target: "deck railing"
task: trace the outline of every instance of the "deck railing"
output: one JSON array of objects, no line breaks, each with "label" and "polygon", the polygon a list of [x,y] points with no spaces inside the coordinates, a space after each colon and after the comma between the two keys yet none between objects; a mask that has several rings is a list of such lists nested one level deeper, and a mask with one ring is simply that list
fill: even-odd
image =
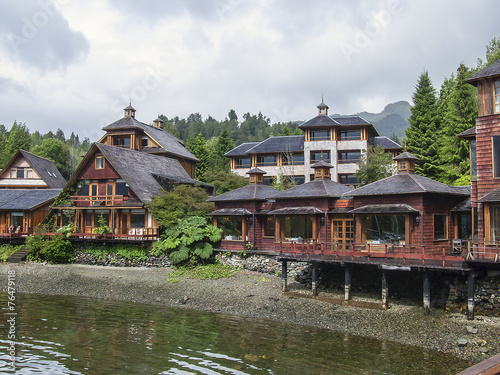
[{"label": "deck railing", "polygon": [[0,228],[0,237],[6,237],[10,238],[26,236],[32,234],[33,234],[34,228],[32,227],[23,228],[19,226],[17,227],[9,227],[5,225],[1,225]]},{"label": "deck railing", "polygon": [[95,196],[70,196],[70,202],[74,204],[79,207],[100,206],[120,206],[124,204],[128,198],[128,197],[121,195],[97,195]]},{"label": "deck railing", "polygon": [[[95,233],[98,228],[90,227],[81,228],[77,226],[69,237],[73,239],[104,240],[126,240],[149,241],[159,239],[159,232],[158,228],[112,228],[112,233],[101,234]],[[50,235],[58,234],[56,233],[46,233]]]}]

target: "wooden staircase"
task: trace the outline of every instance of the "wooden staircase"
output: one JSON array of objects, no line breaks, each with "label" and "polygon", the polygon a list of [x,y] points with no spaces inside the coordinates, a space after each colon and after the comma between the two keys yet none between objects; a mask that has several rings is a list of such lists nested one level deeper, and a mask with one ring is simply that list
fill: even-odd
[{"label": "wooden staircase", "polygon": [[19,250],[8,257],[7,262],[14,263],[19,263],[25,260],[26,260],[27,255],[29,252],[28,248],[25,246],[24,246],[19,249]]}]

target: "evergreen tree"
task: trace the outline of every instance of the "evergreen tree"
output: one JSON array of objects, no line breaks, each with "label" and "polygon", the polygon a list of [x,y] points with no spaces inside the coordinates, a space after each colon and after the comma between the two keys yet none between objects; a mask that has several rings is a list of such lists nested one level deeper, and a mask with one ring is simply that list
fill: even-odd
[{"label": "evergreen tree", "polygon": [[390,153],[386,153],[381,146],[377,146],[374,148],[370,146],[364,156],[359,160],[358,164],[359,168],[356,174],[358,180],[359,186],[367,185],[368,184],[390,176],[392,175],[395,167]]},{"label": "evergreen tree", "polygon": [[211,169],[206,172],[205,177],[205,182],[212,185],[216,188],[216,194],[219,195],[224,193],[238,188],[249,184],[249,179],[238,175],[232,172],[228,168],[227,170],[221,169]]},{"label": "evergreen tree", "polygon": [[20,124],[15,121],[8,133],[8,137],[6,137],[3,151],[1,155],[1,163],[2,169],[6,164],[19,149],[22,149],[28,151],[30,150],[30,143],[31,139],[29,131],[25,124]]},{"label": "evergreen tree", "polygon": [[416,166],[416,173],[430,178],[437,179],[439,175],[439,170],[438,166],[439,160],[437,142],[437,135],[439,128],[439,118],[437,110],[437,101],[436,92],[433,86],[427,71],[425,71],[420,76],[414,93],[412,97],[414,105],[410,108],[411,114],[408,120],[410,126],[406,131],[406,139],[408,151],[416,156],[420,159],[421,164]]},{"label": "evergreen tree", "polygon": [[442,104],[443,110],[443,124],[440,133],[439,151],[440,161],[440,181],[449,184],[466,184],[470,183],[469,169],[470,170],[468,141],[456,137],[456,135],[474,126],[476,118],[478,114],[477,100],[475,88],[464,82],[473,72],[463,64],[460,64],[452,90],[445,96],[445,100]]},{"label": "evergreen tree", "polygon": [[37,146],[32,149],[33,153],[39,156],[52,160],[65,179],[69,179],[71,175],[71,167],[68,162],[70,159],[70,153],[69,148],[62,140],[55,138],[49,138],[43,140],[40,145]]},{"label": "evergreen tree", "polygon": [[198,180],[204,181],[204,177],[206,172],[209,167],[209,162],[210,156],[206,146],[206,141],[200,132],[196,137],[192,138],[187,142],[186,147],[193,155],[197,157],[200,161],[196,166],[196,175]]},{"label": "evergreen tree", "polygon": [[224,128],[218,137],[214,141],[209,143],[210,161],[210,168],[215,170],[219,169],[228,170],[230,169],[230,159],[223,155],[235,147],[233,141],[229,136],[226,126]]}]

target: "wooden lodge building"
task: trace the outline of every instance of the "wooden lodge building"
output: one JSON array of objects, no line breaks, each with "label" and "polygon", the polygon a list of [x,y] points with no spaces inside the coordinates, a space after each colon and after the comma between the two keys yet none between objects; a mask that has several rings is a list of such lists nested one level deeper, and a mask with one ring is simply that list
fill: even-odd
[{"label": "wooden lodge building", "polygon": [[93,239],[100,236],[95,233],[100,226],[99,221],[101,217],[112,232],[106,235],[106,239],[143,240],[158,239],[158,225],[145,205],[163,189],[168,190],[179,184],[199,185],[207,190],[211,195],[215,192],[213,186],[194,180],[196,159],[177,138],[162,129],[162,120],[156,118],[154,127],[135,120],[135,110],[130,106],[125,109],[125,117],[103,128],[108,133],[97,143],[93,144],[64,188],[62,195],[68,198],[66,203],[53,207],[56,226],[61,227],[73,222],[74,237]]},{"label": "wooden lodge building", "polygon": [[0,237],[9,237],[24,236],[33,233],[35,227],[39,225],[48,213],[51,205],[66,183],[66,181],[52,161],[23,150],[18,150],[0,173]]},{"label": "wooden lodge building", "polygon": [[[321,264],[335,264],[345,267],[345,304],[351,299],[351,265],[380,268],[382,291],[382,306],[387,307],[388,288],[387,271],[422,271],[424,308],[427,314],[430,306],[430,272],[464,274],[468,277],[468,301],[469,319],[474,317],[474,278],[477,273],[500,268],[500,60],[470,77],[468,82],[478,87],[479,114],[475,127],[458,135],[471,141],[471,186],[450,186],[415,174],[416,157],[405,151],[394,159],[397,165],[397,174],[353,190],[340,183],[338,159],[333,163],[323,160],[310,165],[312,172],[308,182],[281,192],[256,187],[264,182],[265,168],[261,168],[258,157],[251,156],[249,161],[238,165],[253,168],[248,172],[253,189],[260,192],[259,196],[248,194],[239,195],[239,189],[210,199],[215,202],[214,223],[223,229],[224,235],[219,248],[226,250],[252,249],[277,255],[282,261],[283,288],[286,292],[287,262],[299,260],[310,262],[313,267],[313,297],[317,292],[317,267]],[[233,168],[237,165],[236,159],[252,153],[252,149],[259,145],[243,144],[230,152]],[[240,227],[243,236],[233,236],[228,228]],[[310,136],[305,135],[304,144],[310,141],[315,127],[306,126]],[[297,150],[302,148],[297,136],[292,143]]]}]

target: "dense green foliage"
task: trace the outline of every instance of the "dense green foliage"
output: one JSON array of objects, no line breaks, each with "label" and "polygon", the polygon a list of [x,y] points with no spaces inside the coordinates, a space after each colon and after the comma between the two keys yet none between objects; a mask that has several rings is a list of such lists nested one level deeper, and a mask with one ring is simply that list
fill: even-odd
[{"label": "dense green foliage", "polygon": [[155,246],[154,255],[167,254],[173,263],[194,265],[206,262],[212,257],[213,252],[213,248],[212,244],[221,240],[222,236],[222,230],[214,226],[204,217],[192,216],[185,219],[178,219],[176,223],[171,225],[166,229],[161,241]]},{"label": "dense green foliage", "polygon": [[18,251],[22,246],[22,245],[21,245],[4,244],[0,246],[0,262],[6,262],[10,255],[11,255]]},{"label": "dense green foliage", "polygon": [[359,184],[359,186],[363,186],[381,179],[391,176],[395,167],[390,153],[386,153],[382,147],[378,146],[374,148],[370,146],[365,155],[360,160],[358,163],[359,168],[356,174]]},{"label": "dense green foliage", "polygon": [[207,171],[205,175],[205,182],[213,185],[216,189],[216,194],[219,195],[232,190],[245,186],[249,184],[249,179],[238,175],[232,172],[228,169],[216,169]]},{"label": "dense green foliage", "polygon": [[105,259],[109,255],[110,255],[117,260],[119,257],[126,260],[135,261],[143,261],[147,259],[148,253],[148,249],[140,245],[128,244],[115,244],[112,246],[93,244],[84,246],[86,247],[81,250],[85,253],[89,254],[93,259],[97,260],[101,260]]},{"label": "dense green foliage", "polygon": [[152,201],[146,205],[157,221],[160,227],[165,228],[175,223],[180,219],[191,216],[199,216],[204,217],[214,210],[214,204],[210,202],[206,202],[209,196],[205,190],[198,186],[186,185],[179,185],[169,191],[161,190],[157,196],[153,197]]},{"label": "dense green foliage", "polygon": [[200,280],[213,279],[228,278],[234,276],[238,272],[238,268],[233,267],[220,264],[221,263],[212,263],[214,264],[199,265],[196,267],[181,267],[174,270],[169,274],[169,280],[177,279],[181,277],[191,279],[202,279]]},{"label": "dense green foliage", "polygon": [[48,236],[41,234],[27,236],[26,242],[29,252],[27,258],[32,261],[47,261],[53,263],[63,263],[72,262],[74,255],[74,249],[70,241],[69,241],[62,235],[56,235]]}]

